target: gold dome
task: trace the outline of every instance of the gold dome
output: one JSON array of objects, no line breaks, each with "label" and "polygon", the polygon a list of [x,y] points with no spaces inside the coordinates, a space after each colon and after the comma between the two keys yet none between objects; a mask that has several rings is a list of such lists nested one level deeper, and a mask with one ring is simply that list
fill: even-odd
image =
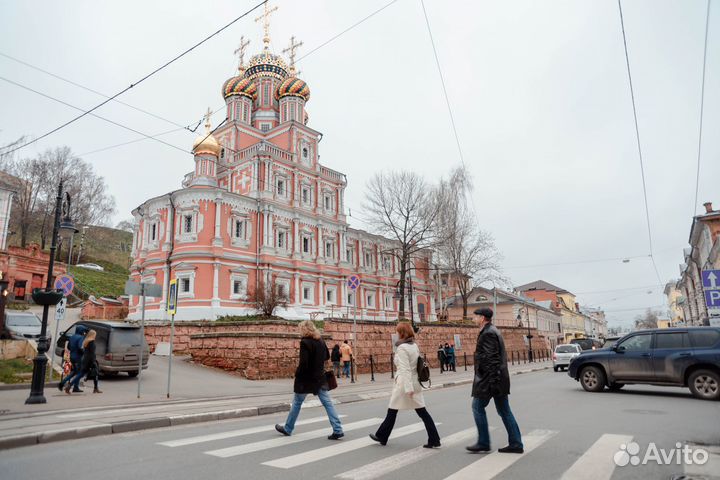
[{"label": "gold dome", "polygon": [[212,135],[210,127],[210,119],[211,110],[209,108],[208,112],[205,116],[206,121],[205,126],[206,131],[194,141],[192,150],[194,155],[209,154],[219,157],[221,147],[216,138]]}]

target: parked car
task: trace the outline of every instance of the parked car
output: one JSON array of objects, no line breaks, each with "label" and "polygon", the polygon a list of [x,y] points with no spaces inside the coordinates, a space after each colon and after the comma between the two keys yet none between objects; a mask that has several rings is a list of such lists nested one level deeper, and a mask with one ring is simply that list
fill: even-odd
[{"label": "parked car", "polygon": [[56,343],[55,354],[62,357],[66,343],[75,332],[77,326],[82,325],[97,332],[96,341],[96,354],[101,374],[114,374],[120,372],[125,372],[132,377],[137,376],[139,372],[139,357],[142,347],[143,357],[143,369],[147,368],[149,353],[149,348],[144,338],[141,338],[141,331],[139,326],[125,322],[117,321],[78,321],[60,335]]},{"label": "parked car", "polygon": [[590,338],[581,338],[577,339],[573,339],[568,343],[573,344],[578,344],[583,351],[588,350],[594,350],[602,347],[603,344],[598,339]]},{"label": "parked car", "polygon": [[78,264],[74,266],[87,269],[98,271],[104,271],[104,267],[101,266],[93,263],[86,263],[82,264]]},{"label": "parked car", "polygon": [[5,327],[3,332],[0,332],[0,337],[4,339],[13,339],[17,340],[34,339],[39,338],[41,331],[41,321],[35,314],[30,312],[10,311],[6,311],[4,323]]},{"label": "parked car", "polygon": [[606,386],[611,390],[618,390],[626,384],[647,384],[663,386],[688,387],[695,397],[710,400],[720,400],[720,327],[691,327],[686,328],[652,329],[634,332],[623,337],[611,348],[585,352],[573,361],[568,368],[568,375],[578,381],[587,392],[601,392]]},{"label": "parked car", "polygon": [[604,342],[601,348],[605,349],[610,348],[615,345],[615,343],[622,337],[616,336],[612,337],[607,337]]},{"label": "parked car", "polygon": [[556,373],[560,369],[567,369],[572,360],[579,356],[582,351],[579,345],[575,344],[563,344],[556,346],[552,356],[553,364],[553,369]]}]

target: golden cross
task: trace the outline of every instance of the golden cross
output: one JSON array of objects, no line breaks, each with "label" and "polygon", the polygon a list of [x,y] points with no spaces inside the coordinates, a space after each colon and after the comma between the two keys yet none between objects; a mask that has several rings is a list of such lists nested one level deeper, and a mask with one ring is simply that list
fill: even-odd
[{"label": "golden cross", "polygon": [[292,72],[295,72],[295,63],[296,51],[299,47],[303,45],[303,42],[295,43],[295,37],[291,35],[291,39],[289,47],[283,50],[283,53],[287,53],[289,52],[288,56],[290,60],[290,68]]},{"label": "golden cross", "polygon": [[270,39],[269,32],[270,23],[269,22],[270,15],[274,12],[278,10],[278,7],[269,8],[269,0],[264,4],[264,13],[255,19],[255,22],[263,21],[264,35],[263,39],[264,45],[264,50],[269,50]]},{"label": "golden cross", "polygon": [[238,55],[239,59],[239,63],[238,70],[242,72],[244,69],[244,57],[245,51],[250,42],[249,40],[245,40],[243,35],[241,39],[239,47],[234,52],[234,54]]},{"label": "golden cross", "polygon": [[206,134],[209,134],[211,130],[210,129],[211,125],[210,120],[211,114],[212,116],[212,111],[210,107],[209,106],[206,113],[204,116],[205,120],[205,124]]}]

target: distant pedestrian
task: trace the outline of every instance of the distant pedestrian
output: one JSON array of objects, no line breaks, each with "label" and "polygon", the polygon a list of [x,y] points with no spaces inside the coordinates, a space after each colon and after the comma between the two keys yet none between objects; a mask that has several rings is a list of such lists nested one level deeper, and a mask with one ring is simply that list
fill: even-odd
[{"label": "distant pedestrian", "polygon": [[352,349],[347,340],[344,341],[340,348],[341,352],[341,359],[343,363],[343,373],[347,379],[350,375],[351,361]]},{"label": "distant pedestrian", "polygon": [[332,350],[331,355],[331,361],[333,365],[333,371],[337,378],[341,378],[341,372],[340,365],[341,359],[340,346],[339,344],[335,344]]},{"label": "distant pedestrian", "polygon": [[[82,325],[78,325],[75,330],[75,332],[70,338],[67,344],[67,349],[69,350],[70,356],[71,369],[70,373],[59,382],[58,388],[61,392],[67,382],[81,371],[81,362],[83,354],[83,344],[88,328]],[[77,385],[72,392],[80,393],[81,391]]]},{"label": "distant pedestrian", "polygon": [[294,396],[290,411],[284,425],[276,424],[275,429],[283,435],[290,436],[294,429],[295,423],[307,394],[312,394],[318,396],[327,413],[333,432],[327,439],[338,440],[344,436],[341,422],[334,408],[327,386],[324,366],[329,357],[328,348],[322,340],[319,332],[312,321],[306,320],[299,323],[299,328],[302,338],[300,343],[299,362],[295,375],[294,386]]},{"label": "distant pedestrian", "polygon": [[502,420],[508,435],[509,445],[497,450],[502,453],[524,453],[520,430],[510,408],[508,397],[510,390],[510,383],[506,352],[502,335],[492,323],[493,310],[489,308],[481,308],[474,311],[476,316],[475,321],[481,328],[477,341],[474,357],[475,374],[472,389],[473,404],[472,409],[478,432],[478,442],[465,448],[472,452],[490,452],[490,439],[485,408],[493,398],[498,413]]},{"label": "distant pedestrian", "polygon": [[102,393],[98,387],[98,378],[99,374],[96,355],[96,345],[95,341],[96,335],[96,331],[91,329],[87,333],[83,342],[83,353],[80,365],[80,371],[71,378],[65,388],[65,392],[69,395],[71,386],[73,386],[73,391],[77,391],[80,380],[84,377],[87,379],[93,379],[94,387],[93,393]]},{"label": "distant pedestrian", "polygon": [[395,423],[398,411],[414,409],[418,416],[423,420],[428,436],[428,442],[422,446],[428,448],[436,448],[441,446],[439,434],[432,418],[426,408],[422,391],[422,387],[418,379],[417,363],[420,356],[420,351],[414,340],[414,332],[409,323],[402,322],[397,325],[396,330],[400,338],[396,343],[397,348],[394,360],[397,372],[386,417],[375,434],[369,434],[370,438],[382,445],[386,445]]},{"label": "distant pedestrian", "polygon": [[438,360],[440,365],[440,371],[441,373],[446,370],[446,359],[447,359],[444,348],[442,344],[440,344],[438,348],[437,355]]},{"label": "distant pedestrian", "polygon": [[448,370],[455,372],[456,370],[455,364],[456,364],[455,352],[454,345],[446,343],[444,349],[446,353],[447,359]]}]

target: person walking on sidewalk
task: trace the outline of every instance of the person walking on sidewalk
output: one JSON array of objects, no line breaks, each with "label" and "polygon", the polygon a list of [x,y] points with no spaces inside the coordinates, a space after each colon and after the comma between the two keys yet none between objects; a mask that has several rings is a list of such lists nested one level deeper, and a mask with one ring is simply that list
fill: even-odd
[{"label": "person walking on sidewalk", "polygon": [[442,344],[440,344],[438,348],[437,355],[438,360],[440,365],[440,373],[444,372],[446,368],[446,356],[444,348]]},{"label": "person walking on sidewalk", "polygon": [[386,417],[375,434],[369,434],[370,438],[382,445],[386,445],[395,423],[398,411],[414,409],[418,416],[423,420],[428,436],[428,442],[422,446],[426,448],[437,448],[441,446],[440,437],[432,417],[426,409],[422,391],[422,387],[418,379],[417,363],[420,356],[420,351],[414,340],[414,332],[409,323],[402,322],[397,325],[396,330],[400,338],[396,343],[397,349],[394,359],[397,372]]},{"label": "person walking on sidewalk", "polygon": [[444,351],[446,356],[447,370],[455,372],[455,352],[454,348],[451,344],[445,343]]},{"label": "person walking on sidewalk", "polygon": [[[61,392],[64,388],[66,383],[69,383],[69,380],[79,373],[81,369],[81,362],[83,354],[83,344],[88,328],[82,325],[78,325],[75,330],[75,332],[70,338],[67,345],[70,354],[71,370],[69,374],[58,383],[58,388]],[[77,393],[82,393],[78,385],[73,391]]]},{"label": "person walking on sidewalk", "polygon": [[474,311],[476,324],[481,327],[477,340],[474,356],[474,362],[475,374],[472,389],[472,410],[478,433],[478,439],[476,443],[465,448],[471,452],[490,452],[490,440],[487,417],[485,409],[492,398],[498,413],[502,420],[508,435],[509,445],[497,450],[502,453],[524,453],[520,430],[510,408],[508,397],[510,390],[510,383],[506,352],[502,335],[492,323],[493,310],[489,308],[481,308]]},{"label": "person walking on sidewalk", "polygon": [[340,348],[341,354],[341,359],[343,363],[343,373],[347,379],[350,375],[351,361],[352,349],[347,340],[344,340],[344,342]]},{"label": "person walking on sidewalk", "polygon": [[331,352],[331,361],[333,365],[333,372],[336,377],[339,378],[341,377],[340,363],[341,359],[340,347],[339,344],[335,344]]},{"label": "person walking on sidewalk", "polygon": [[302,338],[300,343],[299,362],[295,375],[294,386],[294,396],[289,414],[284,425],[276,424],[275,429],[283,435],[290,436],[294,430],[295,424],[306,396],[310,394],[317,395],[327,413],[333,432],[327,439],[338,440],[344,436],[342,425],[333,405],[325,378],[325,363],[329,358],[328,348],[322,340],[319,332],[312,321],[306,320],[299,323],[299,330]]},{"label": "person walking on sidewalk", "polygon": [[94,385],[93,393],[102,393],[98,388],[98,379],[95,337],[96,339],[96,331],[91,329],[86,335],[82,345],[83,349],[83,354],[81,359],[79,371],[69,380],[65,390],[66,394],[70,394],[70,388],[73,387],[73,392],[79,391],[79,383],[82,378],[86,376],[93,379]]}]

